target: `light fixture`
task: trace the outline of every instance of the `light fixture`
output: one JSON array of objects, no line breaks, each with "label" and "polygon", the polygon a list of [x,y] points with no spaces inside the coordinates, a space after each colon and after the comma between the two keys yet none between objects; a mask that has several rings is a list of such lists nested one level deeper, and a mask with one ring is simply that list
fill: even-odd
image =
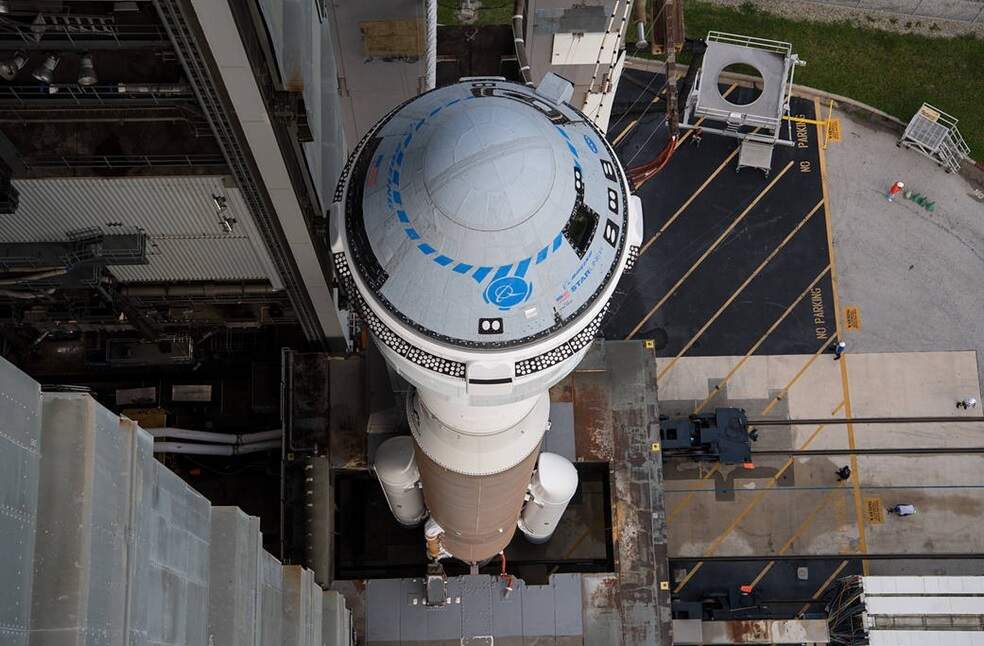
[{"label": "light fixture", "polygon": [[50,53],[45,55],[45,59],[43,61],[34,71],[32,75],[35,79],[43,83],[50,84],[53,82],[53,73],[59,62],[59,58],[55,55]]},{"label": "light fixture", "polygon": [[211,196],[217,212],[221,213],[223,211],[227,208],[227,198],[222,195],[213,193]]},{"label": "light fixture", "polygon": [[0,0],[0,14],[5,14],[9,13],[9,5],[7,1],[8,0]]},{"label": "light fixture", "polygon": [[81,55],[80,62],[80,69],[77,83],[82,86],[91,86],[96,84],[98,80],[94,67],[93,59],[90,53],[86,52]]},{"label": "light fixture", "polygon": [[224,215],[220,215],[220,224],[223,230],[227,234],[233,234],[233,229],[237,222],[236,218]]},{"label": "light fixture", "polygon": [[15,78],[18,73],[25,65],[27,61],[26,54],[19,50],[15,52],[11,58],[0,62],[0,75],[4,80],[11,81]]},{"label": "light fixture", "polygon": [[46,21],[43,14],[39,13],[33,20],[30,28],[36,42],[40,40],[46,31]]}]

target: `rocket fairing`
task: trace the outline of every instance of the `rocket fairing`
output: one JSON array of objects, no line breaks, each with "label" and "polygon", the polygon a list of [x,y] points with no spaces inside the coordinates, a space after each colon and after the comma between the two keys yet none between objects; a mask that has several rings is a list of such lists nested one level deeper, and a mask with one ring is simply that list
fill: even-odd
[{"label": "rocket fairing", "polygon": [[338,280],[391,367],[415,387],[406,404],[414,455],[404,437],[398,450],[384,451],[385,467],[376,469],[396,517],[407,525],[424,519],[417,505],[422,496],[428,515],[428,547],[470,563],[484,562],[502,550],[519,527],[535,542],[548,539],[577,483],[558,455],[539,458],[543,437],[549,426],[549,389],[577,366],[599,329],[618,280],[637,253],[642,240],[642,212],[615,154],[593,122],[565,102],[573,91],[569,83],[550,73],[536,89],[497,78],[473,78],[425,93],[397,108],[369,131],[355,149],[339,181],[331,211],[331,251]]}]

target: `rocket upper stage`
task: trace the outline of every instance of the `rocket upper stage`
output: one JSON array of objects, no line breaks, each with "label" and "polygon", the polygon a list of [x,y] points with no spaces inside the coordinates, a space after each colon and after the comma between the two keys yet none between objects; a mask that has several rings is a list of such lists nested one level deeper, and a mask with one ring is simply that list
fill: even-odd
[{"label": "rocket upper stage", "polygon": [[393,331],[403,338],[422,336],[440,345],[465,350],[504,350],[560,334],[606,302],[631,247],[641,240],[641,218],[632,211],[628,187],[614,153],[593,123],[573,108],[531,88],[497,79],[468,80],[421,95],[387,116],[362,142],[339,186],[335,238],[332,250],[346,249],[362,295],[373,309],[398,323]]}]

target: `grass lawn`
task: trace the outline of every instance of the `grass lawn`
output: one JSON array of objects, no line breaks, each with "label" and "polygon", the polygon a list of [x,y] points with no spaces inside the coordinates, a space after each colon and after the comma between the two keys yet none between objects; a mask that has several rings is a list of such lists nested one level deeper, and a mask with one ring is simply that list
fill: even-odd
[{"label": "grass lawn", "polygon": [[791,42],[794,50],[808,65],[796,69],[794,82],[856,99],[907,121],[925,100],[959,119],[959,128],[971,148],[971,155],[978,160],[984,159],[984,40],[968,37],[946,39],[893,33],[857,27],[847,23],[800,22],[764,13],[747,6],[737,9],[723,7],[696,0],[685,0],[685,27],[689,37],[705,37],[708,31],[715,30]]},{"label": "grass lawn", "polygon": [[[514,0],[482,0],[481,5],[478,10],[478,18],[474,24],[479,25],[511,24],[514,6]],[[438,0],[438,23],[444,25],[458,25],[459,23],[456,13],[460,5],[460,0]]]}]

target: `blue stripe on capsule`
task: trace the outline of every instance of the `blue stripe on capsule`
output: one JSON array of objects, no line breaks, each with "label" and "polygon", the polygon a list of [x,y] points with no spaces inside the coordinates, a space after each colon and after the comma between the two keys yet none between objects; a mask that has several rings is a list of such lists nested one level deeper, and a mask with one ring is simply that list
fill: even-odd
[{"label": "blue stripe on capsule", "polygon": [[508,275],[513,265],[509,264],[505,265],[499,267],[494,276],[492,280],[497,280],[504,277]]},{"label": "blue stripe on capsule", "polygon": [[492,271],[493,267],[482,266],[475,270],[473,277],[476,282],[481,283],[490,272]]},{"label": "blue stripe on capsule", "polygon": [[401,192],[394,191],[393,194],[393,200],[395,204],[402,204]]},{"label": "blue stripe on capsule", "polygon": [[569,142],[568,141],[567,145],[572,154],[577,158],[578,157],[579,157],[578,153],[575,147]]},{"label": "blue stripe on capsule", "polygon": [[518,263],[515,275],[516,276],[521,278],[525,276],[531,262],[531,258],[527,257]]},{"label": "blue stripe on capsule", "polygon": [[417,231],[413,228],[405,228],[405,232],[411,240],[417,240],[421,238]]},{"label": "blue stripe on capsule", "polygon": [[555,127],[560,133],[564,138],[569,140],[569,136],[564,129],[559,126],[555,126]]},{"label": "blue stripe on capsule", "polygon": [[434,262],[442,266],[446,266],[452,263],[453,259],[444,255],[440,255],[434,258]]},{"label": "blue stripe on capsule", "polygon": [[398,210],[397,213],[399,221],[405,223],[409,223],[409,218],[406,212],[402,210]]},{"label": "blue stripe on capsule", "polygon": [[420,244],[419,242],[418,247],[425,255],[429,255],[436,252],[436,249],[432,247],[425,242]]},{"label": "blue stripe on capsule", "polygon": [[545,261],[547,257],[549,250],[549,245],[541,249],[538,253],[536,259],[536,263],[539,264]]},{"label": "blue stripe on capsule", "polygon": [[451,270],[460,274],[465,274],[473,268],[473,265],[464,263],[459,263]]},{"label": "blue stripe on capsule", "polygon": [[552,251],[557,251],[561,245],[563,240],[563,234],[559,232],[553,241],[552,246]]}]

